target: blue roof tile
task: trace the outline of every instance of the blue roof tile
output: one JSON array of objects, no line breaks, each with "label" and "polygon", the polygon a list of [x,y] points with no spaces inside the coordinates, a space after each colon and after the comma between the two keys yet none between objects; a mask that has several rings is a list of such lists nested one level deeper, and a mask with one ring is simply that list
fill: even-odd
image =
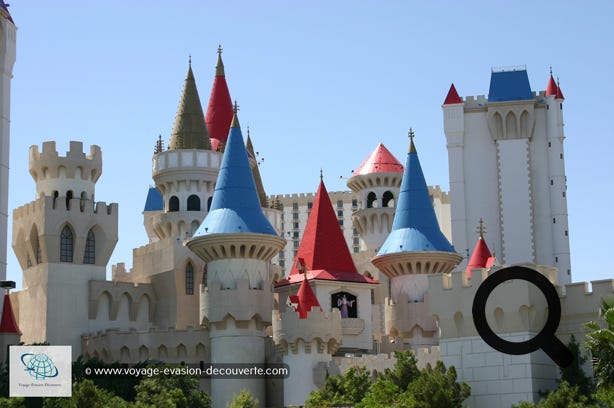
[{"label": "blue roof tile", "polygon": [[256,233],[278,235],[264,214],[261,207],[241,130],[237,123],[234,127],[235,119],[230,129],[209,213],[193,236],[201,236],[210,234],[233,233]]},{"label": "blue roof tile", "polygon": [[421,167],[418,156],[413,146],[408,154],[391,232],[378,252],[378,256],[383,254],[413,251],[437,251],[456,252],[440,230],[428,189]]},{"label": "blue roof tile", "polygon": [[144,211],[159,211],[163,210],[163,198],[160,192],[154,187],[150,187],[147,196]]},{"label": "blue roof tile", "polygon": [[512,101],[519,100],[528,100],[533,99],[532,93],[526,69],[519,69],[521,70],[516,70],[492,72],[488,100],[490,102]]}]

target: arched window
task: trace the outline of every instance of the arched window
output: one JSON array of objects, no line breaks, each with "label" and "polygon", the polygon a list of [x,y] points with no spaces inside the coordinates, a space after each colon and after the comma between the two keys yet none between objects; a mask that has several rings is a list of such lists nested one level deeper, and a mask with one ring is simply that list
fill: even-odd
[{"label": "arched window", "polygon": [[374,192],[370,192],[367,197],[367,208],[373,208],[374,206],[373,204],[376,200],[376,195]]},{"label": "arched window", "polygon": [[60,243],[60,262],[73,262],[73,247],[74,249],[73,240],[73,234],[71,229],[67,225],[61,230]]},{"label": "arched window", "polygon": [[55,210],[56,200],[58,198],[59,194],[57,190],[56,190],[54,191],[53,192],[53,207]]},{"label": "arched window", "polygon": [[382,206],[385,207],[389,207],[389,204],[393,204],[393,195],[390,191],[386,191],[383,195],[382,200]]},{"label": "arched window", "polygon": [[73,197],[73,193],[72,190],[68,190],[66,194],[66,209],[70,210],[70,202]]},{"label": "arched window", "polygon": [[188,295],[193,295],[194,293],[194,271],[193,266],[191,262],[190,262],[186,265],[185,272],[185,294]]},{"label": "arched window", "polygon": [[331,295],[331,299],[332,307],[340,309],[341,317],[344,318],[357,318],[357,297],[347,292],[338,292]]},{"label": "arched window", "polygon": [[204,268],[203,269],[202,285],[205,287],[209,286],[208,285],[208,264],[205,264]]},{"label": "arched window", "polygon": [[177,196],[172,196],[169,201],[169,212],[175,212],[179,211],[179,200]]},{"label": "arched window", "polygon": [[187,210],[190,211],[200,211],[200,198],[196,195],[191,195],[188,197],[187,204]]},{"label": "arched window", "polygon": [[210,209],[213,197],[209,197],[207,201],[207,211],[211,210]]},{"label": "arched window", "polygon": [[92,228],[88,232],[85,247],[83,262],[85,264],[95,264],[95,235]]},{"label": "arched window", "polygon": [[85,203],[86,201],[87,195],[85,191],[83,191],[82,193],[81,191],[80,202],[80,211],[83,212],[85,207]]}]

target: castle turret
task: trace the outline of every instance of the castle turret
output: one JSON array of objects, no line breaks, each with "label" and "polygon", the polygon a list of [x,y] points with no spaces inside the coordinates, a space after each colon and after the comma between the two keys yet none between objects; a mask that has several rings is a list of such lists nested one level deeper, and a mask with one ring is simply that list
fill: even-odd
[{"label": "castle turret", "polygon": [[278,348],[283,354],[284,363],[291,367],[290,375],[284,379],[284,406],[302,406],[312,391],[324,384],[332,356],[338,348],[341,342],[341,316],[338,309],[333,309],[328,313],[324,312],[305,275],[296,296],[291,296],[297,303],[296,311],[289,307],[282,314],[277,310],[273,311],[273,339]]},{"label": "castle turret", "polygon": [[210,139],[203,119],[203,112],[190,63],[175,121],[168,150],[157,148],[153,158],[153,178],[163,198],[163,212],[150,217],[153,228],[159,239],[176,238],[185,239],[194,233],[207,213],[211,201],[216,178],[218,174],[222,154],[211,150]]},{"label": "castle turret", "polygon": [[484,233],[487,231],[481,218],[477,231],[479,236],[470,258],[467,264],[466,270],[468,279],[470,279],[472,274],[473,269],[489,268],[495,263],[495,257],[491,253],[484,239]]},{"label": "castle turret", "polygon": [[[262,211],[237,116],[235,104],[235,111],[220,170],[210,211],[195,234],[186,244],[196,254],[208,264],[208,287],[203,289],[201,297],[201,312],[203,324],[208,325],[210,336],[211,362],[218,364],[265,364],[265,328],[271,323],[269,319],[272,314],[273,298],[271,283],[270,261],[285,245],[286,241],[279,236]],[[222,407],[231,401],[233,395],[246,389],[259,400],[263,407],[266,403],[264,378],[239,379],[215,378],[211,378],[211,393],[213,406]]]},{"label": "castle turret", "polygon": [[72,141],[66,156],[60,156],[56,149],[55,142],[45,142],[40,153],[37,145],[30,148],[30,173],[35,181],[37,197],[35,201],[15,209],[13,213],[13,234],[12,245],[23,272],[23,291],[18,292],[20,325],[23,329],[23,341],[29,343],[46,341],[52,344],[71,344],[75,358],[79,355],[81,347],[80,337],[84,327],[88,327],[88,282],[92,280],[105,280],[105,270],[118,239],[118,205],[101,202],[94,203],[95,185],[102,172],[102,155],[99,146],[91,146],[89,155],[84,154],[82,143]]},{"label": "castle turret", "polygon": [[216,67],[216,72],[206,114],[205,119],[210,136],[212,149],[214,151],[223,151],[228,136],[233,114],[232,102],[225,76],[224,66],[221,55],[223,50],[220,45],[217,50],[218,54],[218,59]]},{"label": "castle turret", "polygon": [[[449,273],[463,258],[457,254],[440,229],[435,214],[413,140],[414,132],[410,130],[410,146],[405,167],[392,230],[390,234],[372,261],[375,266],[391,279],[390,296],[386,303],[386,334],[391,337],[413,337],[411,346],[436,345],[436,328],[434,319],[429,312],[425,297],[428,287],[428,274]],[[415,325],[421,330],[416,332]]]},{"label": "castle turret", "polygon": [[16,58],[16,27],[12,18],[4,1],[0,0],[0,280],[6,279],[7,256],[8,198],[9,190],[10,122],[11,81],[13,76],[13,68]]},{"label": "castle turret", "polygon": [[15,281],[0,281],[0,289],[4,289],[5,291],[0,321],[0,364],[7,364],[8,354],[8,346],[13,345],[19,345],[22,333],[17,324],[8,290],[15,288]]},{"label": "castle turret", "polygon": [[341,352],[363,352],[371,349],[373,336],[371,322],[372,314],[371,291],[377,288],[378,281],[358,273],[344,238],[323,180],[321,180],[318,189],[291,272],[287,277],[276,284],[275,290],[279,295],[279,305],[282,312],[288,296],[301,284],[305,276],[312,281],[319,302],[328,311],[335,309],[340,309],[343,340]]}]

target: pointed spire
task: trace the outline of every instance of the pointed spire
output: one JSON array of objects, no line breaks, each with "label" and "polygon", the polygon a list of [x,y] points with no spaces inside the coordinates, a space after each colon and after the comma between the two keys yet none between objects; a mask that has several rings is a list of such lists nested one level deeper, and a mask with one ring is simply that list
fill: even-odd
[{"label": "pointed spire", "polygon": [[159,136],[155,146],[154,153],[155,154],[161,153],[163,150],[163,142],[162,137],[160,134]]},{"label": "pointed spire", "polygon": [[385,146],[380,142],[376,148],[367,158],[352,174],[353,176],[387,172],[392,173],[403,173],[403,166]]},{"label": "pointed spire", "polygon": [[410,147],[399,194],[391,233],[378,252],[378,256],[383,254],[413,251],[437,251],[456,252],[440,230],[424,176],[416,150],[413,144],[413,131],[410,131]]},{"label": "pointed spire", "polygon": [[240,128],[240,124],[238,119],[238,115],[237,114],[239,110],[239,106],[236,100],[235,101],[233,107],[233,114],[232,121],[230,126],[231,130],[233,128]]},{"label": "pointed spire", "polygon": [[195,237],[212,234],[235,233],[250,233],[269,234],[277,237],[277,233],[264,214],[261,206],[243,138],[241,129],[238,125],[238,117],[235,111],[236,126],[230,129],[209,213],[204,220],[194,235]]},{"label": "pointed spire", "polygon": [[222,49],[220,44],[217,51],[218,53],[218,60],[216,68],[216,73],[208,104],[205,120],[211,139],[212,150],[216,151],[220,151],[220,145],[225,144],[233,116],[232,102],[225,77],[224,67],[221,55]]},{"label": "pointed spire", "polygon": [[211,145],[206,125],[202,122],[203,113],[201,104],[191,66],[191,56],[190,58],[188,71],[177,112],[169,146],[169,150],[184,149],[202,149],[211,150]]},{"label": "pointed spire", "polygon": [[447,95],[444,101],[443,105],[464,103],[458,94],[456,89],[453,83],[452,83]]},{"label": "pointed spire", "polygon": [[220,43],[220,45],[218,45],[217,54],[218,52],[218,58],[216,66],[216,76],[225,76],[224,67],[221,55],[222,55],[223,50]]},{"label": "pointed spire", "polygon": [[550,76],[546,89],[546,96],[556,95],[557,91],[557,85],[552,74],[552,67],[550,67]]},{"label": "pointed spire", "polygon": [[10,4],[5,3],[5,1],[4,0],[0,0],[0,15],[8,20],[12,23],[14,24],[14,22],[12,18],[8,9],[9,5]]},{"label": "pointed spire", "polygon": [[259,169],[258,163],[256,162],[257,158],[251,139],[250,135],[249,126],[247,132],[247,137],[246,148],[250,156],[255,159],[255,164],[252,168],[252,171],[261,206],[263,207],[267,207],[268,200],[263,184]]},{"label": "pointed spire", "polygon": [[476,232],[478,232],[479,236],[471,256],[466,267],[467,277],[471,279],[471,273],[472,269],[481,268],[486,268],[492,266],[494,263],[494,257],[491,253],[484,239],[484,233],[486,233],[486,229],[484,226],[483,220],[480,217],[479,225],[476,229]]},{"label": "pointed spire", "polygon": [[410,126],[410,129],[408,133],[408,136],[410,140],[410,145],[408,151],[408,153],[416,153],[416,150],[413,139],[414,139],[415,135],[415,134],[412,128]]},{"label": "pointed spire", "polygon": [[0,320],[0,333],[8,333],[21,335],[22,333],[17,324],[9,294],[7,290],[4,296],[4,301],[3,305],[2,316]]},{"label": "pointed spire", "polygon": [[300,319],[307,319],[307,313],[315,308],[321,308],[320,304],[308,281],[306,273],[299,289],[297,293],[298,304],[297,309]]}]

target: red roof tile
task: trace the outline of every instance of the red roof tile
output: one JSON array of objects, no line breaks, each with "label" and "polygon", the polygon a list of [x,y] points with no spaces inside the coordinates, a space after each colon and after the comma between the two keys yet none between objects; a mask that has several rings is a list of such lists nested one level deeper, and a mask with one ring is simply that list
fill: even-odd
[{"label": "red roof tile", "polygon": [[206,122],[213,151],[217,151],[219,146],[220,142],[226,143],[233,115],[233,106],[223,70],[223,65],[221,59],[221,54],[218,57],[218,65],[205,117]]},{"label": "red roof tile", "polygon": [[466,270],[468,278],[471,278],[471,270],[475,268],[486,268],[493,265],[494,259],[487,245],[482,237],[479,237],[470,259],[467,266]]},{"label": "red roof tile", "polygon": [[323,181],[321,181],[304,232],[297,254],[296,258],[289,276],[275,286],[282,286],[301,281],[304,277],[299,269],[306,269],[308,278],[315,279],[332,280],[349,282],[380,283],[358,273],[348,248]]},{"label": "red roof tile", "polygon": [[358,169],[353,172],[353,175],[362,175],[387,172],[392,173],[403,173],[404,167],[385,146],[381,142],[376,148],[358,168]]},{"label": "red roof tile", "polygon": [[460,97],[457,92],[453,83],[452,83],[444,102],[444,105],[451,104],[456,104],[463,103],[462,99]]},{"label": "red roof tile", "polygon": [[556,95],[558,87],[551,73],[546,89],[546,96]]},{"label": "red roof tile", "polygon": [[0,320],[0,333],[12,333],[21,335],[22,333],[19,328],[16,322],[12,306],[8,292],[4,297],[2,316]]},{"label": "red roof tile", "polygon": [[304,278],[298,291],[297,294],[298,305],[297,310],[299,313],[299,319],[306,319],[308,312],[317,307],[321,308],[316,296],[306,278]]}]

